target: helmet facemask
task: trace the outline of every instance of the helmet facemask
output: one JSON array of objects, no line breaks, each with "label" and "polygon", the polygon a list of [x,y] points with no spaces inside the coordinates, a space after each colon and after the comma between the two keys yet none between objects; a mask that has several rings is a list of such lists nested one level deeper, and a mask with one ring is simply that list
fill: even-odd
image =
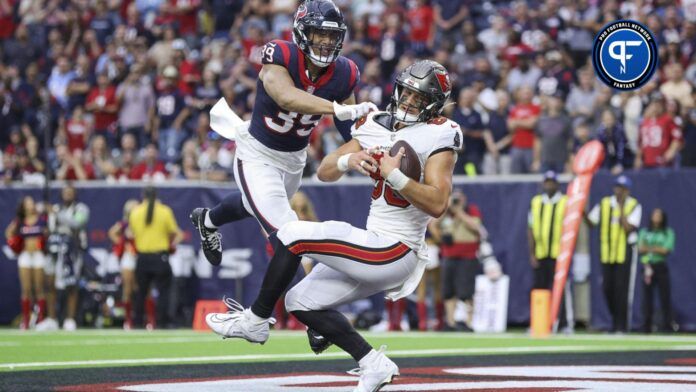
[{"label": "helmet facemask", "polygon": [[[307,26],[301,26],[305,29],[300,28],[306,48],[302,48],[314,65],[324,68],[328,66],[336,60],[340,53],[345,35],[347,29],[339,27],[336,22],[324,21],[321,27]],[[326,26],[328,25],[336,25],[334,26]]]},{"label": "helmet facemask", "polygon": [[429,113],[432,108],[433,104],[429,98],[422,92],[396,82],[390,106],[390,110],[395,120],[404,123],[409,124],[426,121]]}]

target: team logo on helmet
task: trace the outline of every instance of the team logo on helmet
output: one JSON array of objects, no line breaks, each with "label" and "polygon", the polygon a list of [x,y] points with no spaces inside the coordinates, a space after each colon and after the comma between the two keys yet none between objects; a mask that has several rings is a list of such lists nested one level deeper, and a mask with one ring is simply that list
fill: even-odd
[{"label": "team logo on helmet", "polygon": [[451,85],[449,76],[447,72],[443,70],[436,69],[435,74],[441,89],[445,94],[449,93],[451,89]]},{"label": "team logo on helmet", "polygon": [[299,19],[307,15],[307,8],[305,4],[303,2],[298,8],[296,15],[296,19]]}]

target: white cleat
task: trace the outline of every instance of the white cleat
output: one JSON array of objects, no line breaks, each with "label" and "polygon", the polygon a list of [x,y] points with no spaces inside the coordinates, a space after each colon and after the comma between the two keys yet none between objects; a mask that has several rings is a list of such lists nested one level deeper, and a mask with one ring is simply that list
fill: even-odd
[{"label": "white cleat", "polygon": [[226,313],[211,313],[206,315],[206,324],[217,334],[223,336],[223,338],[242,338],[252,343],[258,343],[263,344],[269,339],[269,325],[275,323],[275,318],[270,318],[260,322],[251,319],[252,315],[250,309],[245,309],[237,302],[230,298],[223,298],[224,302],[230,310]]},{"label": "white cleat", "polygon": [[59,327],[58,323],[55,319],[51,318],[46,318],[40,322],[36,324],[35,330],[41,332],[51,331],[55,331],[59,329]]},{"label": "white cleat", "polygon": [[358,385],[354,392],[374,392],[378,391],[384,386],[391,383],[396,376],[399,376],[399,369],[397,365],[387,357],[384,353],[386,346],[381,346],[379,350],[368,355],[373,355],[373,358],[359,368],[347,372],[353,375],[359,375],[360,377]]},{"label": "white cleat", "polygon": [[74,331],[78,328],[77,327],[75,320],[71,318],[67,318],[69,319],[65,319],[63,323],[63,329],[66,331]]}]

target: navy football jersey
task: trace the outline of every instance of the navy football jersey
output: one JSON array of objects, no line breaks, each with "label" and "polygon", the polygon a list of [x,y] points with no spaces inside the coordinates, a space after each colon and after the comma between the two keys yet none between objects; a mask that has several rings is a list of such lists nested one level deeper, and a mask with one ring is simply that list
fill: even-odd
[{"label": "navy football jersey", "polygon": [[[330,101],[342,102],[349,98],[360,77],[359,71],[354,62],[342,56],[338,57],[315,82],[311,81],[306,72],[306,61],[309,61],[295,44],[287,41],[275,40],[265,44],[262,53],[262,64],[278,64],[286,68],[296,87],[314,95]],[[320,119],[322,115],[305,115],[284,110],[268,95],[263,86],[263,82],[259,79],[257,83],[257,92],[249,132],[260,142],[271,149],[288,152],[303,150],[308,144],[310,134]]]}]

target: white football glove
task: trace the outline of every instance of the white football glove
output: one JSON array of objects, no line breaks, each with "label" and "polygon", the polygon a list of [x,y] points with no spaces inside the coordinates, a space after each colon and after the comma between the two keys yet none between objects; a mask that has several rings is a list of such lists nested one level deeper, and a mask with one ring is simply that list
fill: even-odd
[{"label": "white football glove", "polygon": [[354,121],[372,111],[378,111],[377,106],[371,102],[366,102],[358,104],[352,105],[343,105],[338,103],[334,101],[333,104],[335,115],[339,120],[344,121],[349,120]]}]

